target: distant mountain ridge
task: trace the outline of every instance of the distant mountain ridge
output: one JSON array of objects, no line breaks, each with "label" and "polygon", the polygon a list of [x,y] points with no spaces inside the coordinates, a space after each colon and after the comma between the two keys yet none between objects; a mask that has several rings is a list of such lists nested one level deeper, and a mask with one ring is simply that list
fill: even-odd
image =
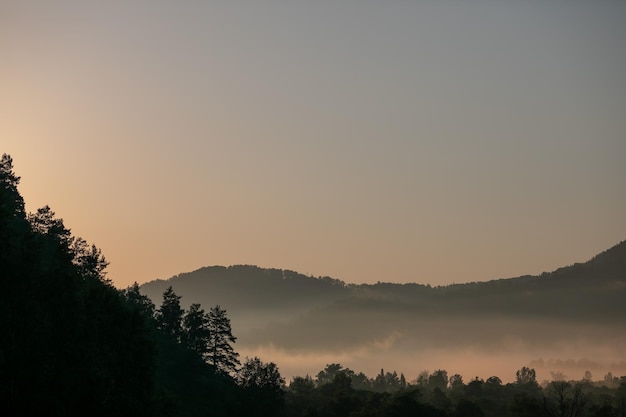
[{"label": "distant mountain ridge", "polygon": [[529,275],[518,277],[432,287],[424,284],[379,282],[375,284],[348,284],[340,280],[329,277],[315,277],[288,270],[264,268],[250,265],[218,266],[204,267],[192,272],[182,273],[165,280],[156,280],[141,285],[142,290],[157,304],[163,291],[170,285],[183,297],[183,303],[187,305],[196,302],[206,305],[219,304],[229,309],[272,310],[283,308],[299,310],[349,297],[386,300],[409,301],[426,297],[436,303],[441,298],[479,299],[483,297],[496,295],[507,296],[519,294],[521,290],[526,296],[543,292],[550,293],[556,290],[570,293],[585,289],[585,296],[590,294],[586,291],[599,292],[619,289],[626,285],[626,240],[582,263],[578,263],[536,276]]},{"label": "distant mountain ridge", "polygon": [[262,268],[248,265],[205,267],[192,272],[179,274],[167,280],[156,280],[142,285],[141,290],[159,306],[163,291],[171,285],[185,307],[197,302],[206,308],[218,304],[227,310],[240,346],[250,352],[260,349],[271,349],[289,355],[323,354],[328,356],[362,352],[384,352],[398,357],[429,351],[433,352],[470,346],[472,350],[496,353],[514,348],[526,352],[562,351],[572,349],[576,352],[590,352],[607,357],[606,349],[614,353],[615,360],[625,363],[626,357],[620,347],[626,344],[626,240],[582,263],[578,263],[538,275],[434,287],[417,283],[403,284],[398,283],[350,284],[328,277],[314,277],[287,270]]},{"label": "distant mountain ridge", "polygon": [[315,278],[287,270],[262,268],[249,265],[235,265],[230,267],[218,266],[204,267],[192,272],[179,274],[167,280],[157,280],[145,284],[141,287],[151,299],[153,294],[160,294],[161,288],[165,289],[170,285],[179,290],[181,295],[193,299],[201,295],[211,294],[212,303],[218,303],[232,309],[240,308],[251,309],[272,309],[278,306],[283,308],[303,303],[310,303],[326,297],[330,294],[342,296],[349,292],[349,286],[342,281],[328,277]]}]

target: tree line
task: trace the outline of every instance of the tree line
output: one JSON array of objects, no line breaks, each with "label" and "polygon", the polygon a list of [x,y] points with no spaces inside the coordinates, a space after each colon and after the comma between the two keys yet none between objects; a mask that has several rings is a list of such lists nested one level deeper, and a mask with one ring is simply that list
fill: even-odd
[{"label": "tree line", "polygon": [[[176,294],[171,286],[163,292],[161,306],[157,308],[146,295],[141,294],[139,285],[135,283],[122,292],[125,299],[139,310],[160,338],[158,345],[163,356],[157,360],[158,379],[162,388],[179,407],[175,412],[184,415],[196,415],[200,412],[212,411],[210,415],[264,415],[268,412],[275,415],[283,410],[285,381],[274,362],[265,363],[257,357],[245,359],[242,365],[233,345],[236,341],[226,310],[217,305],[206,312],[200,304],[193,303],[186,312],[181,306],[181,297]],[[187,359],[176,359],[176,355],[186,355]],[[171,368],[158,365],[162,363],[169,363]],[[193,382],[195,374],[200,378]],[[205,381],[213,381],[208,386]],[[213,401],[206,400],[213,397]]]},{"label": "tree line", "polygon": [[514,382],[505,384],[495,375],[484,380],[477,377],[467,382],[458,374],[449,376],[447,371],[439,369],[432,372],[423,371],[414,380],[407,382],[402,373],[381,371],[376,377],[371,378],[335,363],[328,365],[314,377],[308,376],[293,378],[287,389],[286,404],[286,416],[336,416],[355,417],[410,416],[455,417],[620,417],[626,416],[626,377],[617,378],[608,373],[602,381],[592,381],[590,373],[586,372],[582,380],[576,381],[555,380],[538,384],[534,368],[524,367],[517,371]]}]

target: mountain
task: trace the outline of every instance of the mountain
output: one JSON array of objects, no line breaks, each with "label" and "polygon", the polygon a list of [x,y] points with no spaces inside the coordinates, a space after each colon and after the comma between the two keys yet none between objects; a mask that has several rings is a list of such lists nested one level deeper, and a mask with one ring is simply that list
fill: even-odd
[{"label": "mountain", "polygon": [[328,277],[311,277],[292,271],[251,266],[209,267],[144,284],[141,288],[158,306],[163,292],[170,284],[185,304],[200,303],[206,308],[218,304],[227,309],[241,348],[249,353],[266,352],[295,360],[299,357],[353,358],[393,357],[424,356],[425,352],[476,352],[493,356],[517,354],[531,361],[541,355],[555,357],[566,354],[579,360],[598,355],[609,366],[626,368],[624,353],[618,348],[626,343],[626,302],[626,240],[584,263],[579,263],[539,275],[435,287],[415,283],[409,284],[385,283],[353,285]]}]

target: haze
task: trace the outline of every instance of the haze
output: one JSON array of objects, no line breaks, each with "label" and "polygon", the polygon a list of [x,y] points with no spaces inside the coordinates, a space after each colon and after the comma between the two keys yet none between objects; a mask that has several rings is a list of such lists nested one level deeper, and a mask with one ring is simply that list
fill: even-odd
[{"label": "haze", "polygon": [[75,233],[98,245],[111,263],[109,276],[119,288],[207,265],[253,264],[339,278],[349,282],[391,281],[442,284],[540,273],[583,260],[626,237],[626,79],[626,3],[617,1],[487,2],[356,2],[295,4],[267,1],[262,3],[137,1],[133,2],[49,2],[1,1],[0,6],[0,139],[3,151],[14,157],[28,211],[48,203]]},{"label": "haze", "polygon": [[624,353],[626,313],[623,301],[626,296],[626,240],[585,262],[558,269],[552,273],[486,282],[436,287],[414,284],[347,285],[337,279],[308,277],[296,272],[250,266],[209,267],[144,284],[140,290],[159,305],[167,288],[171,286],[186,307],[194,302],[206,306],[218,304],[229,312],[237,339],[237,348],[243,357],[258,356],[279,364],[282,374],[289,378],[296,375],[315,374],[329,363],[338,363],[369,375],[377,375],[381,368],[402,372],[410,379],[416,378],[420,371],[442,369],[468,377],[478,376],[484,379],[496,375],[510,383],[521,366],[534,367],[540,380],[551,379],[551,372],[562,372],[570,378],[582,378],[586,370],[600,378],[610,372],[622,376],[626,371]]}]

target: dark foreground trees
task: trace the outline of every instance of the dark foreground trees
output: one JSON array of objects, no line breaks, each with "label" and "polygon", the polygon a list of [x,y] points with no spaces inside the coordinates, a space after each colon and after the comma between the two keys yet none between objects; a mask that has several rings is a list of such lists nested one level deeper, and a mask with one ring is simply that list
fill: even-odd
[{"label": "dark foreground trees", "polygon": [[254,404],[252,416],[280,416],[284,414],[284,397],[285,393],[284,388],[285,381],[274,363],[264,363],[257,357],[251,358],[247,358],[238,374],[239,385],[243,388],[247,398]]},{"label": "dark foreground trees", "polygon": [[[249,393],[238,384],[234,374],[238,356],[229,344],[235,342],[225,310],[217,307],[207,314],[197,305],[185,314],[175,293],[170,289],[158,311],[148,298],[141,294],[137,283],[123,291],[117,290],[106,277],[107,261],[97,247],[72,234],[50,208],[46,206],[28,215],[18,188],[20,178],[14,172],[12,159],[4,154],[0,160],[0,322],[0,416],[236,416],[249,415]],[[214,337],[208,338],[210,329]]]},{"label": "dark foreground trees", "polygon": [[46,206],[29,215],[25,213],[23,200],[17,189],[19,179],[14,172],[11,158],[3,154],[0,164],[0,278],[2,286],[0,293],[0,416],[19,415],[151,415],[154,411],[150,408],[154,394],[153,369],[155,350],[144,318],[131,307],[105,277],[106,261],[98,249],[73,236],[51,209]]},{"label": "dark foreground trees", "polygon": [[194,303],[185,314],[182,323],[182,341],[184,345],[202,358],[206,358],[209,348],[210,335],[209,318],[200,304]]},{"label": "dark foreground trees", "polygon": [[181,297],[175,294],[171,286],[163,293],[163,300],[161,305],[156,312],[156,316],[155,316],[158,328],[161,332],[170,337],[176,341],[180,341],[182,334],[182,323],[184,311],[180,305],[180,301]]},{"label": "dark foreground trees", "polygon": [[210,309],[208,316],[208,331],[209,335],[206,355],[208,363],[212,365],[223,374],[230,375],[234,374],[237,368],[240,363],[238,359],[239,354],[233,350],[232,344],[236,342],[236,338],[232,334],[230,320],[227,316],[225,310],[218,305]]}]

